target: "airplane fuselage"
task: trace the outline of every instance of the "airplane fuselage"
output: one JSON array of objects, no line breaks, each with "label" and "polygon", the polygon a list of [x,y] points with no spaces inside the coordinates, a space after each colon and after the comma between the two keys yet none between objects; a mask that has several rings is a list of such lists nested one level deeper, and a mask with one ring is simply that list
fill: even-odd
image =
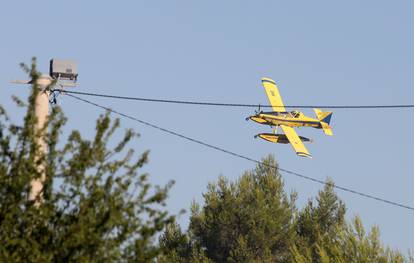
[{"label": "airplane fuselage", "polygon": [[266,125],[275,126],[284,125],[292,127],[311,127],[319,129],[323,128],[320,120],[305,116],[302,112],[295,112],[296,114],[289,112],[261,112],[257,114],[249,117],[252,121],[258,122],[257,123]]}]

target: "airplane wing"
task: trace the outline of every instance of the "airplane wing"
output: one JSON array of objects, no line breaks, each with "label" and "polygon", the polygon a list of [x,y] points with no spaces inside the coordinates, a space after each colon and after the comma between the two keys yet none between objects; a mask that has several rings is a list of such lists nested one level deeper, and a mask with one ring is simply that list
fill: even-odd
[{"label": "airplane wing", "polygon": [[270,103],[272,106],[273,111],[284,112],[286,111],[281,97],[278,89],[276,85],[275,81],[269,78],[262,78],[262,84],[264,87]]},{"label": "airplane wing", "polygon": [[298,136],[294,129],[291,127],[283,125],[280,125],[280,126],[284,132],[288,139],[290,143],[298,155],[302,157],[307,157],[312,158],[308,151],[301,140]]}]

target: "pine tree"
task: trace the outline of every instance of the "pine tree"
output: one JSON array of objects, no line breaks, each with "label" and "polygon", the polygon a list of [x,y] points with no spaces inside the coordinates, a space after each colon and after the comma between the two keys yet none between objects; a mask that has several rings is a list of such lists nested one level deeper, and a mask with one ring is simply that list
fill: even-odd
[{"label": "pine tree", "polygon": [[273,157],[268,157],[252,171],[245,172],[237,182],[232,183],[221,176],[216,184],[209,184],[207,192],[203,195],[205,202],[201,211],[197,205],[193,206],[189,231],[194,240],[204,249],[207,256],[215,262],[265,262],[286,261],[289,257],[289,248],[294,237],[293,218],[295,194],[290,196],[286,195],[283,189],[283,183],[280,176],[275,168],[277,165]]},{"label": "pine tree", "polygon": [[197,243],[191,241],[187,234],[182,232],[180,226],[174,223],[168,226],[163,234],[160,238],[160,246],[164,254],[158,258],[159,262],[173,263],[184,262],[209,263],[213,261],[208,259],[203,250]]},{"label": "pine tree", "polygon": [[[296,223],[296,229],[297,235],[296,244],[299,249],[304,248],[303,254],[309,255],[313,262],[319,261],[320,248],[326,244],[336,243],[336,240],[338,231],[345,227],[345,215],[346,209],[344,204],[337,196],[334,191],[334,184],[332,180],[328,180],[325,185],[323,191],[320,191],[316,199],[316,206],[311,199],[306,206],[299,213]],[[329,256],[333,256],[329,251],[325,251]],[[310,249],[310,252],[305,250]]]},{"label": "pine tree", "polygon": [[[334,184],[332,180],[328,180],[323,190],[320,191],[316,199],[316,206],[311,199],[301,211],[299,211],[296,223],[296,234],[295,245],[291,247],[293,262],[302,263],[321,262],[319,263],[342,262],[344,263],[353,262],[357,263],[362,262],[371,263],[369,262],[382,263],[391,262],[400,263],[404,262],[404,258],[401,253],[384,247],[379,240],[379,227],[373,226],[369,234],[366,233],[361,220],[357,216],[351,223],[347,223],[345,219],[346,210],[345,205],[338,197],[334,191]],[[407,262],[412,262],[412,259],[406,259]]]},{"label": "pine tree", "polygon": [[[127,148],[131,141],[139,135],[128,129],[121,140],[112,148],[107,147],[108,143],[114,144],[111,138],[120,126],[119,119],[112,120],[108,113],[100,116],[96,122],[95,137],[91,140],[83,139],[79,131],[73,130],[66,140],[61,139],[61,130],[67,120],[58,106],[53,107],[43,133],[36,132],[35,126],[37,122],[34,111],[36,97],[39,91],[35,80],[40,76],[36,69],[36,60],[33,59],[31,67],[23,66],[34,81],[28,101],[26,115],[22,125],[11,123],[5,108],[0,108],[0,262],[54,262],[58,261],[101,262],[124,261],[147,262],[155,258],[160,252],[160,248],[154,243],[154,239],[164,226],[174,221],[174,217],[166,212],[164,206],[172,182],[163,187],[154,187],[149,183],[147,174],[139,174],[139,170],[148,160],[148,151],[136,157],[133,150]],[[30,182],[35,178],[40,178],[38,166],[41,162],[47,168],[41,202],[29,200]],[[48,150],[46,154],[41,153],[36,142],[40,135],[46,141]],[[24,103],[17,99],[19,106]]]},{"label": "pine tree", "polygon": [[283,183],[277,169],[272,168],[278,166],[272,156],[263,159],[263,164],[258,165],[255,170],[246,172],[236,182],[232,182],[221,176],[216,183],[209,184],[207,191],[204,195],[204,205],[193,203],[191,211],[190,224],[188,231],[184,234],[178,225],[173,225],[166,230],[160,239],[163,249],[162,262],[284,262],[307,263],[319,262],[323,263],[396,262],[414,262],[412,258],[404,258],[400,252],[385,247],[380,243],[378,227],[373,227],[370,232],[366,233],[359,218],[355,218],[351,223],[347,223],[345,218],[346,210],[345,205],[334,192],[334,184],[332,180],[328,180],[323,188],[314,200],[310,199],[306,206],[299,210],[295,208],[295,193],[288,196],[283,188]]}]

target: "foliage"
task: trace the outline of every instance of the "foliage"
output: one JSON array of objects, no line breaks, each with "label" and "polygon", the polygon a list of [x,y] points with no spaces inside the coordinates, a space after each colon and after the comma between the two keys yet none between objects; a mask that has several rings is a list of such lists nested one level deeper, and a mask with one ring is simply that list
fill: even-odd
[{"label": "foliage", "polygon": [[[312,259],[312,262],[317,262],[320,257],[321,246],[328,244],[335,243],[338,237],[337,234],[345,225],[345,206],[333,191],[333,182],[329,179],[322,192],[321,190],[316,199],[316,206],[312,200],[308,200],[308,203],[298,214],[297,220],[295,224],[297,236],[296,243],[296,247],[303,248],[302,253],[308,256]],[[333,252],[324,250],[323,252],[329,256],[333,256]]]},{"label": "foliage", "polygon": [[295,244],[291,249],[293,258],[293,262],[302,263],[309,262],[323,262],[321,263],[333,262],[404,262],[404,258],[398,251],[394,251],[388,248],[384,248],[379,239],[379,228],[375,226],[372,227],[370,233],[366,233],[359,217],[355,217],[351,223],[346,223],[345,216],[345,206],[333,191],[333,182],[328,179],[323,191],[319,191],[315,206],[311,199],[306,206],[298,214],[298,218],[295,224],[297,236]]},{"label": "foliage", "polygon": [[[311,200],[301,209],[295,209],[296,194],[292,193],[289,197],[283,189],[283,183],[277,170],[271,167],[278,167],[273,157],[269,156],[258,165],[255,170],[246,172],[235,182],[230,182],[221,176],[216,183],[210,183],[204,196],[204,204],[202,208],[197,204],[193,204],[189,230],[184,234],[177,225],[169,226],[160,239],[164,258],[173,258],[175,262],[293,262],[302,263],[319,262],[323,263],[332,262],[414,262],[412,258],[404,259],[401,253],[384,247],[379,240],[379,229],[374,226],[369,233],[365,232],[361,221],[357,216],[351,223],[347,223],[345,218],[346,212],[345,204],[340,200],[334,191],[334,185],[331,179],[327,181],[324,188],[318,194],[315,200]],[[192,256],[197,250],[202,255],[204,261],[196,261]]]},{"label": "foliage", "polygon": [[[127,261],[147,262],[155,258],[161,250],[153,241],[155,237],[166,225],[174,221],[174,216],[168,214],[163,207],[172,182],[163,187],[152,187],[148,180],[148,174],[139,174],[138,170],[148,161],[148,151],[135,158],[134,150],[127,148],[131,141],[139,135],[128,129],[121,140],[112,148],[107,147],[120,124],[119,119],[111,120],[108,113],[99,117],[96,123],[96,131],[93,140],[83,139],[80,132],[73,130],[65,142],[60,138],[66,119],[59,107],[53,106],[46,125],[42,130],[36,129],[35,98],[40,91],[36,81],[39,77],[36,67],[36,60],[33,59],[31,67],[22,65],[33,80],[33,87],[27,103],[27,111],[22,125],[12,124],[4,108],[0,108],[0,262],[41,262],[64,261],[95,262]],[[34,200],[29,200],[30,183],[33,179],[41,178],[41,165],[45,166],[46,177],[42,193]],[[48,151],[44,154],[39,150],[38,139],[46,141]],[[19,100],[15,99],[21,107],[25,105]]]},{"label": "foliage", "polygon": [[166,229],[164,233],[160,238],[160,245],[164,254],[159,258],[159,262],[172,262],[176,263],[181,262],[185,262],[208,263],[213,262],[205,255],[205,251],[197,243],[191,242],[189,237],[181,231],[180,227],[176,224],[170,224]]},{"label": "foliage", "polygon": [[245,172],[237,182],[231,183],[221,176],[216,184],[210,184],[204,196],[205,203],[202,211],[193,206],[190,225],[190,230],[200,243],[202,247],[205,247],[207,256],[216,262],[236,262],[257,260],[271,262],[274,258],[281,260],[286,258],[288,249],[292,240],[293,230],[292,226],[294,205],[294,195],[288,197],[283,191],[283,186],[280,176],[272,166],[276,164],[274,159],[267,159],[264,165],[260,165],[253,171]]}]

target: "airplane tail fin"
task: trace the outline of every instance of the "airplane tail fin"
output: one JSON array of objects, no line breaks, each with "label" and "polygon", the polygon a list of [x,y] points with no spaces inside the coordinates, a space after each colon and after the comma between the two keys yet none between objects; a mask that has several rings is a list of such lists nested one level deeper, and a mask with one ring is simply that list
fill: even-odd
[{"label": "airplane tail fin", "polygon": [[314,109],[318,119],[321,123],[322,128],[325,134],[328,135],[332,136],[333,134],[333,133],[330,126],[329,126],[333,112],[325,112],[319,109],[315,108]]}]

